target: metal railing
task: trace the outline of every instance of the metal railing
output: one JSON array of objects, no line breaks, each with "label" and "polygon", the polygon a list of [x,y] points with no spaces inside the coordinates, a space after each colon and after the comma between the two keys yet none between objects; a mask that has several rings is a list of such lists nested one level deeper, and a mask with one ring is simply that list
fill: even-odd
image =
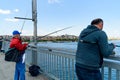
[{"label": "metal railing", "polygon": [[102,69],[101,69],[103,80],[120,80],[120,55],[115,55],[117,56],[110,56],[109,58],[105,59],[104,58],[104,63]]},{"label": "metal railing", "polygon": [[[30,49],[26,50],[27,56],[26,60],[27,64],[33,64],[32,63],[32,59],[30,60],[30,56],[33,54],[29,52],[32,50],[37,50],[38,54],[37,59],[37,64],[41,67],[44,72],[48,74],[48,75],[56,80],[77,80],[76,74],[75,71],[75,65],[74,67],[75,63],[75,55],[72,55],[72,52],[70,55],[70,53],[68,54],[64,51],[60,50],[47,48],[41,47],[37,47],[37,49],[33,49],[29,48]],[[31,61],[31,63],[29,62]]]},{"label": "metal railing", "polygon": [[[75,51],[73,50],[67,50],[54,48],[46,47],[42,47],[44,46],[40,47],[40,46],[38,47],[36,48],[38,49],[34,49],[32,50],[37,50],[38,56],[37,61],[37,63],[46,73],[51,74],[49,75],[55,78],[55,80],[77,80],[76,74],[75,71]],[[104,58],[104,63],[102,69],[101,69],[103,80],[120,80],[120,56],[110,56],[109,58],[105,59]],[[28,49],[26,52],[27,54],[28,59],[30,58],[31,57],[28,57],[32,55],[27,52],[28,51],[33,49]],[[28,61],[29,61],[29,60],[26,60]]]},{"label": "metal railing", "polygon": [[[53,80],[77,80],[76,74],[75,71],[75,50],[69,50],[54,48],[40,46],[35,48],[31,47],[26,50],[26,63],[28,64],[32,64],[34,62],[32,58],[32,56],[34,53],[34,51],[37,51],[37,65],[39,65],[44,72],[51,77],[55,79]],[[113,56],[108,57],[110,58],[106,58],[105,57],[104,62],[102,69],[101,69],[103,80],[120,80],[120,55],[115,55]],[[7,47],[5,47],[6,46],[8,46],[8,43],[4,43],[4,47],[4,49],[7,49]]]}]

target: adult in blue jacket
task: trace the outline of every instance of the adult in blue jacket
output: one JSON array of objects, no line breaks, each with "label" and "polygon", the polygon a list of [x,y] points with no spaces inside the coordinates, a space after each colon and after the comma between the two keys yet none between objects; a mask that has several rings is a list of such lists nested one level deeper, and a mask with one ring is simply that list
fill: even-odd
[{"label": "adult in blue jacket", "polygon": [[112,54],[113,50],[115,47],[115,45],[111,43],[112,44],[108,44],[108,39],[106,34],[103,30],[102,32],[103,26],[103,20],[99,18],[98,19],[94,19],[91,23],[91,25],[88,25],[88,27],[82,31],[79,37],[78,45],[76,53],[76,73],[78,77],[79,80],[102,80],[101,74],[99,69],[101,68],[103,61],[103,57],[107,57]]}]

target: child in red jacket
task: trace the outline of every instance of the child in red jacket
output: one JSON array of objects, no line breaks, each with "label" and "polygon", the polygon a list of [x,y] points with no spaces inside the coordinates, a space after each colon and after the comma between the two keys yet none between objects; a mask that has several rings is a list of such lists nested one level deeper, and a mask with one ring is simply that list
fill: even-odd
[{"label": "child in red jacket", "polygon": [[22,58],[24,54],[25,50],[26,49],[28,44],[26,43],[22,44],[22,41],[20,37],[20,31],[19,33],[16,29],[14,32],[13,30],[13,38],[11,40],[10,44],[10,48],[14,48],[18,49],[21,53],[20,59],[22,59],[18,62],[16,62],[16,67],[15,71],[14,80],[25,80],[25,63],[21,62],[23,61],[23,58]]}]

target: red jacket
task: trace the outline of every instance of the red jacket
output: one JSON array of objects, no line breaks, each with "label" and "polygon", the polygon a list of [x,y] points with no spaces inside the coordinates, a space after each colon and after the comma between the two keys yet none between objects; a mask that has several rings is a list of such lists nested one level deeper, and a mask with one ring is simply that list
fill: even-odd
[{"label": "red jacket", "polygon": [[22,41],[20,39],[16,38],[12,38],[10,44],[10,48],[14,48],[14,47],[21,51],[24,51],[27,47],[28,44],[22,44]]}]

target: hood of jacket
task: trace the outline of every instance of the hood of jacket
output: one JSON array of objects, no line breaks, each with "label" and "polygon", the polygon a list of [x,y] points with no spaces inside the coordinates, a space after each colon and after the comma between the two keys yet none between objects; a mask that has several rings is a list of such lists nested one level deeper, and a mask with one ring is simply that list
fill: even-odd
[{"label": "hood of jacket", "polygon": [[96,26],[92,25],[88,25],[88,27],[81,32],[80,38],[86,37],[86,36],[95,31],[99,31],[100,29],[99,30]]}]

